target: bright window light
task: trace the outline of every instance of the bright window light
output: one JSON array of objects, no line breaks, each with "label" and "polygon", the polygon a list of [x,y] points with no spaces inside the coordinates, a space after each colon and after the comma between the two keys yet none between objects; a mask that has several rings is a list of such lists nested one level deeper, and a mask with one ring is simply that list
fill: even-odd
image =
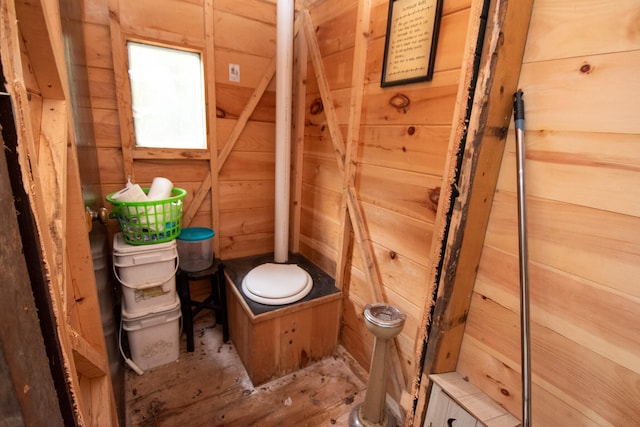
[{"label": "bright window light", "polygon": [[132,108],[136,142],[136,146],[141,147],[203,149],[207,147],[203,74],[200,54],[192,52],[128,41],[129,76],[131,84]]}]

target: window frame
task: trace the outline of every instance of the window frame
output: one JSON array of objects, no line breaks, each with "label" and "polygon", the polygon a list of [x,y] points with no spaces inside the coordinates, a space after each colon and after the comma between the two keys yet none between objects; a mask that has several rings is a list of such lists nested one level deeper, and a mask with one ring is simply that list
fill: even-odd
[{"label": "window frame", "polygon": [[[121,66],[117,68],[114,62],[114,72],[116,76],[116,83],[119,79],[122,83],[117,88],[118,106],[121,126],[126,126],[126,138],[122,139],[123,156],[128,157],[124,151],[129,150],[131,160],[148,159],[190,159],[203,160],[210,159],[211,153],[210,147],[215,142],[211,140],[206,65],[206,52],[204,47],[196,47],[174,42],[161,41],[146,37],[128,34],[123,34],[121,41]],[[145,147],[136,145],[136,139],[133,114],[133,103],[131,83],[129,75],[129,57],[128,46],[129,42],[144,44],[195,53],[199,54],[202,70],[205,136],[206,147],[202,148],[188,148],[174,147],[170,148],[158,147]]]}]

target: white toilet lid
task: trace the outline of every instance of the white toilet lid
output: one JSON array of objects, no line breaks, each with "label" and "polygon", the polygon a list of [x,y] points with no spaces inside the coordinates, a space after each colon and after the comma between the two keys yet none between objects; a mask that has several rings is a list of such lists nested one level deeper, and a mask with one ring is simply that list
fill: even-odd
[{"label": "white toilet lid", "polygon": [[311,290],[313,283],[309,274],[304,270],[295,264],[284,264],[266,263],[252,269],[245,277],[242,284],[243,291],[248,298],[257,302],[274,305],[279,305],[294,302],[306,296]]}]

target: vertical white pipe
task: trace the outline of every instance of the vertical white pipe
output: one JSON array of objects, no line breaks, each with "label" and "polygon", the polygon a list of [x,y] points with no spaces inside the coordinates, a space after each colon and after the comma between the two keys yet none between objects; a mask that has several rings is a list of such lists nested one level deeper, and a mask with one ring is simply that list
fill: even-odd
[{"label": "vertical white pipe", "polygon": [[290,169],[291,123],[293,48],[293,30],[294,0],[277,0],[277,39],[276,96],[275,187],[275,207],[274,246],[274,260],[278,263],[284,263],[288,261]]}]

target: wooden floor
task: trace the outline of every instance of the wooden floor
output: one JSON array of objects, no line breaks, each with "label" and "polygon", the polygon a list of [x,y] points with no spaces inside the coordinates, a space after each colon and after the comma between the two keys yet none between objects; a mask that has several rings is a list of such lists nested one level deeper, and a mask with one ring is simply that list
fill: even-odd
[{"label": "wooden floor", "polygon": [[221,326],[214,327],[215,321],[212,312],[202,312],[195,318],[195,352],[187,353],[184,333],[181,338],[181,351],[179,360],[147,371],[140,377],[128,368],[125,376],[126,410],[127,426],[229,426],[348,426],[348,418],[352,408],[364,400],[367,374],[341,347],[334,356],[315,363],[294,373],[255,388],[250,381],[231,342],[223,345],[221,335]]}]

